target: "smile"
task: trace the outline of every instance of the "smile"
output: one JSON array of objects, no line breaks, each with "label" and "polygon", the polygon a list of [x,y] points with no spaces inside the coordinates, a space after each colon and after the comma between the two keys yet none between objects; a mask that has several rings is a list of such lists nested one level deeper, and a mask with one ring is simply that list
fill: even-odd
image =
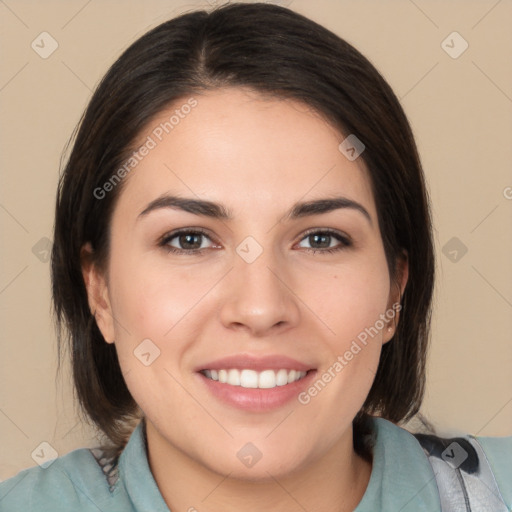
[{"label": "smile", "polygon": [[200,372],[209,379],[233,386],[239,386],[245,388],[252,388],[267,389],[290,384],[299,380],[306,376],[307,372],[305,371],[281,369],[277,370],[265,370],[260,372],[249,369],[231,369],[209,370],[208,369]]}]

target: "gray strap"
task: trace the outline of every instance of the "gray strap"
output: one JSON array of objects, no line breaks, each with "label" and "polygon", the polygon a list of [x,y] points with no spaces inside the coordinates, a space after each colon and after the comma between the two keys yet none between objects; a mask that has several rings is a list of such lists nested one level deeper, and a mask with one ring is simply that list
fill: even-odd
[{"label": "gray strap", "polygon": [[487,458],[481,446],[474,437],[468,436],[463,438],[445,439],[430,435],[416,434],[415,436],[422,446],[433,469],[439,491],[442,512],[510,512],[502,497]]}]

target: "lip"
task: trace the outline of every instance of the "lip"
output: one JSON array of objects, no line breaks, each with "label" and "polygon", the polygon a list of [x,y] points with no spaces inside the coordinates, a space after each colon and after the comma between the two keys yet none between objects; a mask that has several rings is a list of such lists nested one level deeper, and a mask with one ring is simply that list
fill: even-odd
[{"label": "lip", "polygon": [[[195,369],[197,377],[204,386],[207,393],[217,399],[222,403],[231,407],[250,412],[268,412],[284,406],[291,401],[297,398],[300,393],[310,385],[317,371],[313,364],[308,364],[284,355],[272,355],[258,356],[247,353],[241,353],[214,360],[203,364]],[[211,370],[230,369],[249,369],[260,372],[266,370],[277,370],[282,369],[303,371],[308,373],[303,378],[290,384],[265,389],[255,388],[244,388],[240,386],[234,386],[207,378],[201,371],[207,369]]]},{"label": "lip", "polygon": [[261,372],[265,370],[277,370],[281,369],[292,370],[307,371],[316,369],[313,365],[304,363],[289,357],[282,355],[255,356],[250,354],[238,354],[229,356],[210,362],[205,363],[195,369],[196,373],[202,370],[211,369],[217,370],[224,369],[249,369]]},{"label": "lip", "polygon": [[[310,369],[303,378],[290,384],[267,389],[253,388],[244,388],[240,386],[234,386],[210,379],[198,371],[196,375],[200,381],[205,387],[208,394],[212,395],[222,403],[240,410],[257,413],[269,412],[284,406],[288,403],[297,398],[300,393],[310,386],[317,373],[316,370]],[[275,369],[276,367],[268,367],[268,364],[264,369]],[[234,368],[237,366],[229,366],[229,368]],[[226,364],[225,359],[221,363]]]}]

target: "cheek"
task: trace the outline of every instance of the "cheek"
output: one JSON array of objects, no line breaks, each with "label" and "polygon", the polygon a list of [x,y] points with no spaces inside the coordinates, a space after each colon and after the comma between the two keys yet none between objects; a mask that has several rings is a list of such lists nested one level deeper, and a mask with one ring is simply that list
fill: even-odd
[{"label": "cheek", "polygon": [[[335,351],[343,350],[347,343],[376,324],[381,314],[385,313],[389,297],[390,285],[385,257],[379,258],[364,259],[349,265],[323,270],[303,278],[302,293],[306,303],[326,328],[324,337]],[[382,320],[376,326],[382,330]]]},{"label": "cheek", "polygon": [[113,311],[119,324],[123,324],[124,328],[117,326],[120,335],[124,338],[128,331],[133,339],[153,338],[161,341],[169,334],[175,326],[191,312],[212,285],[212,275],[205,266],[198,265],[195,269],[175,267],[171,271],[163,258],[159,260],[140,254],[117,259],[111,270],[112,298]]},{"label": "cheek", "polygon": [[[352,264],[317,273],[314,278],[310,277],[303,288],[307,304],[315,305],[315,313],[322,321],[320,325],[326,326],[325,333],[320,339],[326,356],[324,364],[318,373],[318,381],[306,392],[301,403],[308,403],[315,400],[313,407],[315,414],[321,414],[321,405],[336,411],[343,403],[343,409],[350,414],[356,415],[371,388],[378,367],[382,346],[382,334],[386,326],[381,315],[385,315],[389,297],[390,285],[386,259],[384,255],[375,250],[371,256],[352,260]],[[317,401],[314,397],[321,394],[322,398]]]},{"label": "cheek", "polygon": [[[330,428],[339,433],[348,424],[361,408],[372,386],[379,363],[382,346],[382,332],[386,327],[380,316],[385,314],[388,299],[389,285],[385,266],[384,273],[369,271],[354,272],[353,266],[349,271],[332,274],[321,295],[310,298],[316,300],[315,304],[322,304],[318,314],[329,328],[318,343],[325,356],[323,365],[318,369],[317,378],[307,390],[299,396],[299,402],[308,408],[311,416],[320,419],[325,419],[325,435],[332,432]],[[334,413],[339,421],[334,423],[327,418]]]},{"label": "cheek", "polygon": [[110,271],[111,283],[111,299],[115,325],[116,337],[115,343],[120,365],[128,388],[137,403],[145,413],[152,417],[159,416],[158,408],[164,398],[173,410],[187,410],[187,396],[173,378],[181,379],[177,367],[194,339],[193,330],[190,320],[196,311],[195,307],[200,299],[211,286],[211,277],[202,276],[200,271],[191,278],[191,272],[184,269],[175,269],[171,270],[141,254],[127,254],[125,258],[116,257],[116,252],[112,251],[112,263]]}]

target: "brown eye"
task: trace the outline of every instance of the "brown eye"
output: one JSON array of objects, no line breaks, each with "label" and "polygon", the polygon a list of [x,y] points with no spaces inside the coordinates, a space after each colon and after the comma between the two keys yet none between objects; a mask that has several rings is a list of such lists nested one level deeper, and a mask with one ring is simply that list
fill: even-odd
[{"label": "brown eye", "polygon": [[[313,252],[325,252],[330,253],[341,250],[352,245],[351,241],[345,236],[335,231],[329,230],[318,230],[307,233],[298,245]],[[306,240],[310,245],[310,247],[305,247],[301,244]]]},{"label": "brown eye", "polygon": [[159,244],[170,252],[179,253],[185,253],[192,254],[201,252],[209,247],[206,240],[211,240],[209,236],[204,232],[200,230],[193,230],[189,229],[187,230],[181,230],[165,235],[161,240]]}]

